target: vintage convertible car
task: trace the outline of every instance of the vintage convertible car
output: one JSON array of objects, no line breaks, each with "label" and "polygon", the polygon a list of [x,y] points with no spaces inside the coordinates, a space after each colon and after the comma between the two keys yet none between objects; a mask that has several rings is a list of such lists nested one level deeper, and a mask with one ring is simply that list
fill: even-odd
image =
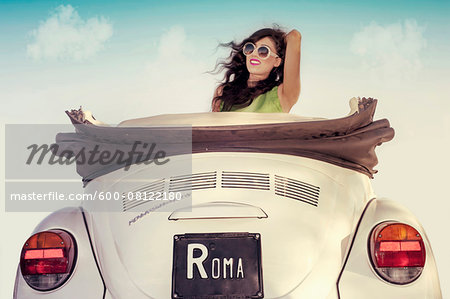
[{"label": "vintage convertible car", "polygon": [[[62,133],[57,135],[55,155],[77,158],[77,171],[83,178],[85,193],[92,195],[94,200],[86,201],[78,208],[65,208],[50,215],[41,222],[22,248],[13,298],[134,298],[212,298],[321,298],[325,299],[378,298],[442,298],[440,286],[431,246],[421,225],[412,213],[394,201],[376,197],[370,183],[377,160],[374,150],[376,146],[393,138],[394,132],[386,119],[373,121],[376,99],[353,99],[354,110],[346,117],[335,119],[307,118],[283,113],[265,114],[232,112],[165,115],[127,121],[115,126],[106,126],[90,118],[80,110],[67,112],[76,127],[76,133]],[[157,145],[148,156],[133,154],[129,160],[86,163],[80,155],[94,148],[99,152],[129,153],[131,146]]]}]

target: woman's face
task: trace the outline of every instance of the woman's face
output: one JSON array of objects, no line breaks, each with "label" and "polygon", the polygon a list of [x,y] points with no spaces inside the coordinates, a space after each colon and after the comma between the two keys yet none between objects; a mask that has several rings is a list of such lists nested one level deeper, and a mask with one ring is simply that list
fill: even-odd
[{"label": "woman's face", "polygon": [[247,69],[251,75],[259,77],[267,78],[271,71],[274,67],[278,67],[281,63],[281,58],[270,55],[267,59],[262,59],[258,57],[257,50],[260,46],[264,45],[268,47],[272,53],[278,55],[274,41],[269,37],[265,37],[255,42],[256,48],[250,55],[246,56],[246,63]]}]

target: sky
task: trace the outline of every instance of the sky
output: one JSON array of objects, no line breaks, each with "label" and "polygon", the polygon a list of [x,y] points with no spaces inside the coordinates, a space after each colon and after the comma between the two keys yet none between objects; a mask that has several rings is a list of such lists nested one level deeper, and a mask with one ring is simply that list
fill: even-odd
[{"label": "sky", "polygon": [[[214,90],[222,76],[210,74],[218,61],[227,57],[228,50],[218,47],[219,42],[240,41],[258,29],[277,23],[288,31],[295,28],[302,33],[301,73],[302,90],[299,100],[290,113],[306,116],[334,118],[346,115],[349,111],[348,100],[354,96],[378,98],[377,118],[388,118],[396,133],[394,140],[378,148],[379,171],[372,183],[377,194],[400,202],[413,212],[422,223],[430,239],[437,262],[444,296],[450,296],[450,269],[443,266],[450,264],[448,235],[450,203],[446,187],[450,163],[447,152],[450,145],[450,92],[448,83],[450,78],[450,1],[313,1],[148,1],[10,1],[0,0],[0,58],[1,140],[4,140],[5,124],[68,124],[64,110],[82,107],[93,112],[97,119],[110,124],[116,124],[125,119],[171,113],[208,112]],[[0,247],[1,265],[0,298],[10,298],[21,245],[46,213],[7,213],[1,209],[2,238],[10,241]],[[0,154],[4,162],[5,151],[2,145]],[[0,178],[5,181],[3,170]]]}]

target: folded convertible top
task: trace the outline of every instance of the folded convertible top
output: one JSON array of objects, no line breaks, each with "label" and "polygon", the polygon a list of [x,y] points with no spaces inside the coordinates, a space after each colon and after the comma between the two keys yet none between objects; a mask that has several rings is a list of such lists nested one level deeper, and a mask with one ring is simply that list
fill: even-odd
[{"label": "folded convertible top", "polygon": [[[82,151],[86,152],[95,148],[101,151],[119,151],[129,152],[132,144],[138,141],[142,143],[151,143],[157,140],[162,145],[167,156],[193,153],[212,152],[245,152],[274,153],[306,157],[323,161],[361,172],[372,178],[377,171],[372,168],[378,163],[374,148],[384,142],[390,141],[394,136],[394,131],[386,119],[373,121],[377,100],[370,98],[364,98],[358,101],[358,111],[346,117],[335,119],[320,119],[296,121],[291,118],[287,121],[280,115],[280,123],[273,120],[269,123],[265,123],[200,126],[171,125],[151,126],[129,127],[121,126],[115,127],[94,125],[85,118],[82,110],[66,111],[76,129],[76,133],[59,133],[56,137],[56,145],[53,151],[56,155],[70,157],[77,156],[77,171],[83,178],[85,184],[95,178],[130,164],[142,162],[146,159],[155,157],[136,157],[124,163],[87,163],[78,159],[77,155]],[[209,112],[208,118],[214,119],[215,115],[222,117],[232,117],[243,112],[229,112],[219,113]],[[183,124],[183,114],[180,114],[178,120]],[[187,143],[192,146],[179,146]]]}]

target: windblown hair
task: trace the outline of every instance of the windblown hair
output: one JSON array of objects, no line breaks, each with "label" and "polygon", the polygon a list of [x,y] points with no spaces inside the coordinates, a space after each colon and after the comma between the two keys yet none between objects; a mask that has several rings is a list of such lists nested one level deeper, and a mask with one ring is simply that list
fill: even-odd
[{"label": "windblown hair", "polygon": [[[213,110],[218,100],[224,103],[221,111],[230,111],[233,105],[242,108],[252,104],[253,99],[279,85],[283,82],[284,64],[285,52],[286,48],[285,37],[286,33],[277,26],[273,28],[265,28],[257,31],[240,43],[232,41],[228,43],[221,43],[220,46],[232,48],[228,59],[217,64],[215,70],[219,68],[218,72],[226,70],[223,81],[217,88],[222,90],[222,95],[216,95],[213,99],[212,104]],[[258,81],[255,87],[247,87],[247,81],[249,77],[249,73],[246,66],[246,57],[242,51],[243,46],[248,42],[254,43],[265,37],[270,37],[274,42],[276,46],[276,52],[282,60],[280,66],[274,67],[268,77],[264,80]]]}]

